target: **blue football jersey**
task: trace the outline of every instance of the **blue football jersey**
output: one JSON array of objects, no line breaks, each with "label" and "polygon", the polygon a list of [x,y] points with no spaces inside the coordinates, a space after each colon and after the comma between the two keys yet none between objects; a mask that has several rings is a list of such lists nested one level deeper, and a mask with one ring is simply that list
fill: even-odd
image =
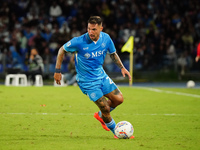
[{"label": "blue football jersey", "polygon": [[78,37],[75,37],[63,45],[63,48],[68,52],[76,52],[75,59],[75,63],[77,75],[77,81],[87,82],[88,81],[92,81],[100,79],[102,79],[106,74],[103,68],[103,65],[106,54],[108,53],[110,54],[116,52],[116,49],[113,42],[110,37],[107,33],[101,32],[99,38],[97,42],[92,41],[90,38],[88,33],[86,33]]}]

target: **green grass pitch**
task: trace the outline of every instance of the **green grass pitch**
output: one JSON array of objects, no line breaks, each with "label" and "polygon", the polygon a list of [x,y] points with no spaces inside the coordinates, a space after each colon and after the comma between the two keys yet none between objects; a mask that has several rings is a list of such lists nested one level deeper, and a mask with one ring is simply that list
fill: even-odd
[{"label": "green grass pitch", "polygon": [[134,128],[134,133],[135,139],[128,139],[124,140],[114,139],[112,133],[104,130],[99,123],[93,116],[94,112],[98,111],[98,107],[83,94],[78,87],[55,87],[51,86],[37,87],[6,87],[2,85],[0,88],[0,150],[123,150],[127,149],[134,150],[200,150],[200,89],[174,88],[153,88],[131,87],[119,87],[124,96],[124,103],[111,113],[116,122],[126,120],[132,123]]}]

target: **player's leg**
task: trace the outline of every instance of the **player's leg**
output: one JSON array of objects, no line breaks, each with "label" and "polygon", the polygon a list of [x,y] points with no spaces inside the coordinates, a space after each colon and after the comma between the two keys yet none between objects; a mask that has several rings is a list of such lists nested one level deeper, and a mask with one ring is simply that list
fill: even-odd
[{"label": "player's leg", "polygon": [[[114,83],[108,76],[104,78],[103,83],[103,92],[104,96],[108,98],[108,100],[107,101],[110,107],[110,112],[114,110],[116,107],[122,103],[123,103],[124,99],[122,94],[118,88],[117,87],[115,83]],[[101,111],[97,112],[99,113],[99,116],[101,116]]]},{"label": "player's leg", "polygon": [[98,106],[103,115],[99,116],[98,112],[95,113],[94,116],[101,124],[104,129],[108,131],[110,131],[110,129],[114,132],[115,123],[113,119],[111,118],[110,113],[110,107],[106,99],[103,95],[109,93],[117,88],[118,87],[114,87],[110,90],[108,91],[104,91],[108,93],[104,93],[102,90],[102,85],[109,84],[109,80],[108,79],[106,83],[101,80],[96,80],[98,81],[88,82],[78,82],[78,84],[82,92],[87,95],[90,99],[92,101]]},{"label": "player's leg", "polygon": [[104,96],[108,98],[108,103],[110,107],[114,108],[121,104],[122,102],[123,104],[124,99],[122,94],[118,88],[109,93],[104,95]]},{"label": "player's leg", "polygon": [[113,119],[110,114],[110,107],[108,103],[108,102],[104,96],[103,96],[96,101],[95,102],[95,103],[99,108],[101,112],[101,117],[105,123],[108,128],[114,133],[112,134],[116,134],[114,132],[114,129],[116,125],[115,121]]},{"label": "player's leg", "polygon": [[[107,109],[111,110],[110,109],[105,97],[104,97],[102,92],[101,89],[101,81],[97,80],[98,81],[90,82],[78,82],[79,88],[80,86],[81,91],[89,97],[91,101],[98,103],[99,102],[98,107],[101,107],[105,106],[105,108],[104,109],[102,108],[104,110],[109,110]],[[94,117],[100,122],[102,126],[106,131],[110,131],[110,130],[106,125],[102,118],[101,119],[101,115],[100,117],[97,111],[95,114],[94,112]],[[107,112],[105,111],[104,111],[105,113]],[[97,100],[98,102],[96,102]]]},{"label": "player's leg", "polygon": [[[103,95],[109,99],[107,101],[110,107],[110,112],[114,110],[116,107],[122,103],[123,103],[124,99],[123,100],[123,96],[119,89],[118,88],[109,93],[105,95]],[[97,112],[99,113],[99,116],[101,116],[101,111]]]}]

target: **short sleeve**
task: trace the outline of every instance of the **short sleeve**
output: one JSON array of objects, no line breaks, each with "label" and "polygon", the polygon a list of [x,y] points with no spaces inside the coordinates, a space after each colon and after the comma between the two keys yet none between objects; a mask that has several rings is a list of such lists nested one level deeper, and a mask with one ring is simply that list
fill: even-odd
[{"label": "short sleeve", "polygon": [[111,38],[109,36],[110,43],[109,41],[108,53],[111,54],[117,51],[116,50],[116,49],[114,44]]},{"label": "short sleeve", "polygon": [[78,43],[77,42],[77,38],[76,37],[72,39],[63,45],[64,50],[68,52],[72,53],[76,51],[78,51],[77,45]]}]

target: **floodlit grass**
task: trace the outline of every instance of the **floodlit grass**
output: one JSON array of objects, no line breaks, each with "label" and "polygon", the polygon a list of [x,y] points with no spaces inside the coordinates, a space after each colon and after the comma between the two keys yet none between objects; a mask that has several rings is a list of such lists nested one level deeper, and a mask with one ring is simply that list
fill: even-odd
[{"label": "floodlit grass", "polygon": [[200,89],[172,88],[157,88],[119,87],[123,94],[125,102],[111,113],[116,122],[126,120],[132,123],[135,130],[134,135],[136,139],[120,140],[114,139],[112,133],[105,131],[97,120],[93,118],[93,113],[99,110],[94,103],[90,101],[88,97],[82,94],[78,87],[55,87],[51,86],[37,87],[10,87],[0,86],[0,150],[87,150],[114,150],[135,149],[148,150],[152,149],[156,150],[198,150],[200,147],[199,138],[200,140]]}]

